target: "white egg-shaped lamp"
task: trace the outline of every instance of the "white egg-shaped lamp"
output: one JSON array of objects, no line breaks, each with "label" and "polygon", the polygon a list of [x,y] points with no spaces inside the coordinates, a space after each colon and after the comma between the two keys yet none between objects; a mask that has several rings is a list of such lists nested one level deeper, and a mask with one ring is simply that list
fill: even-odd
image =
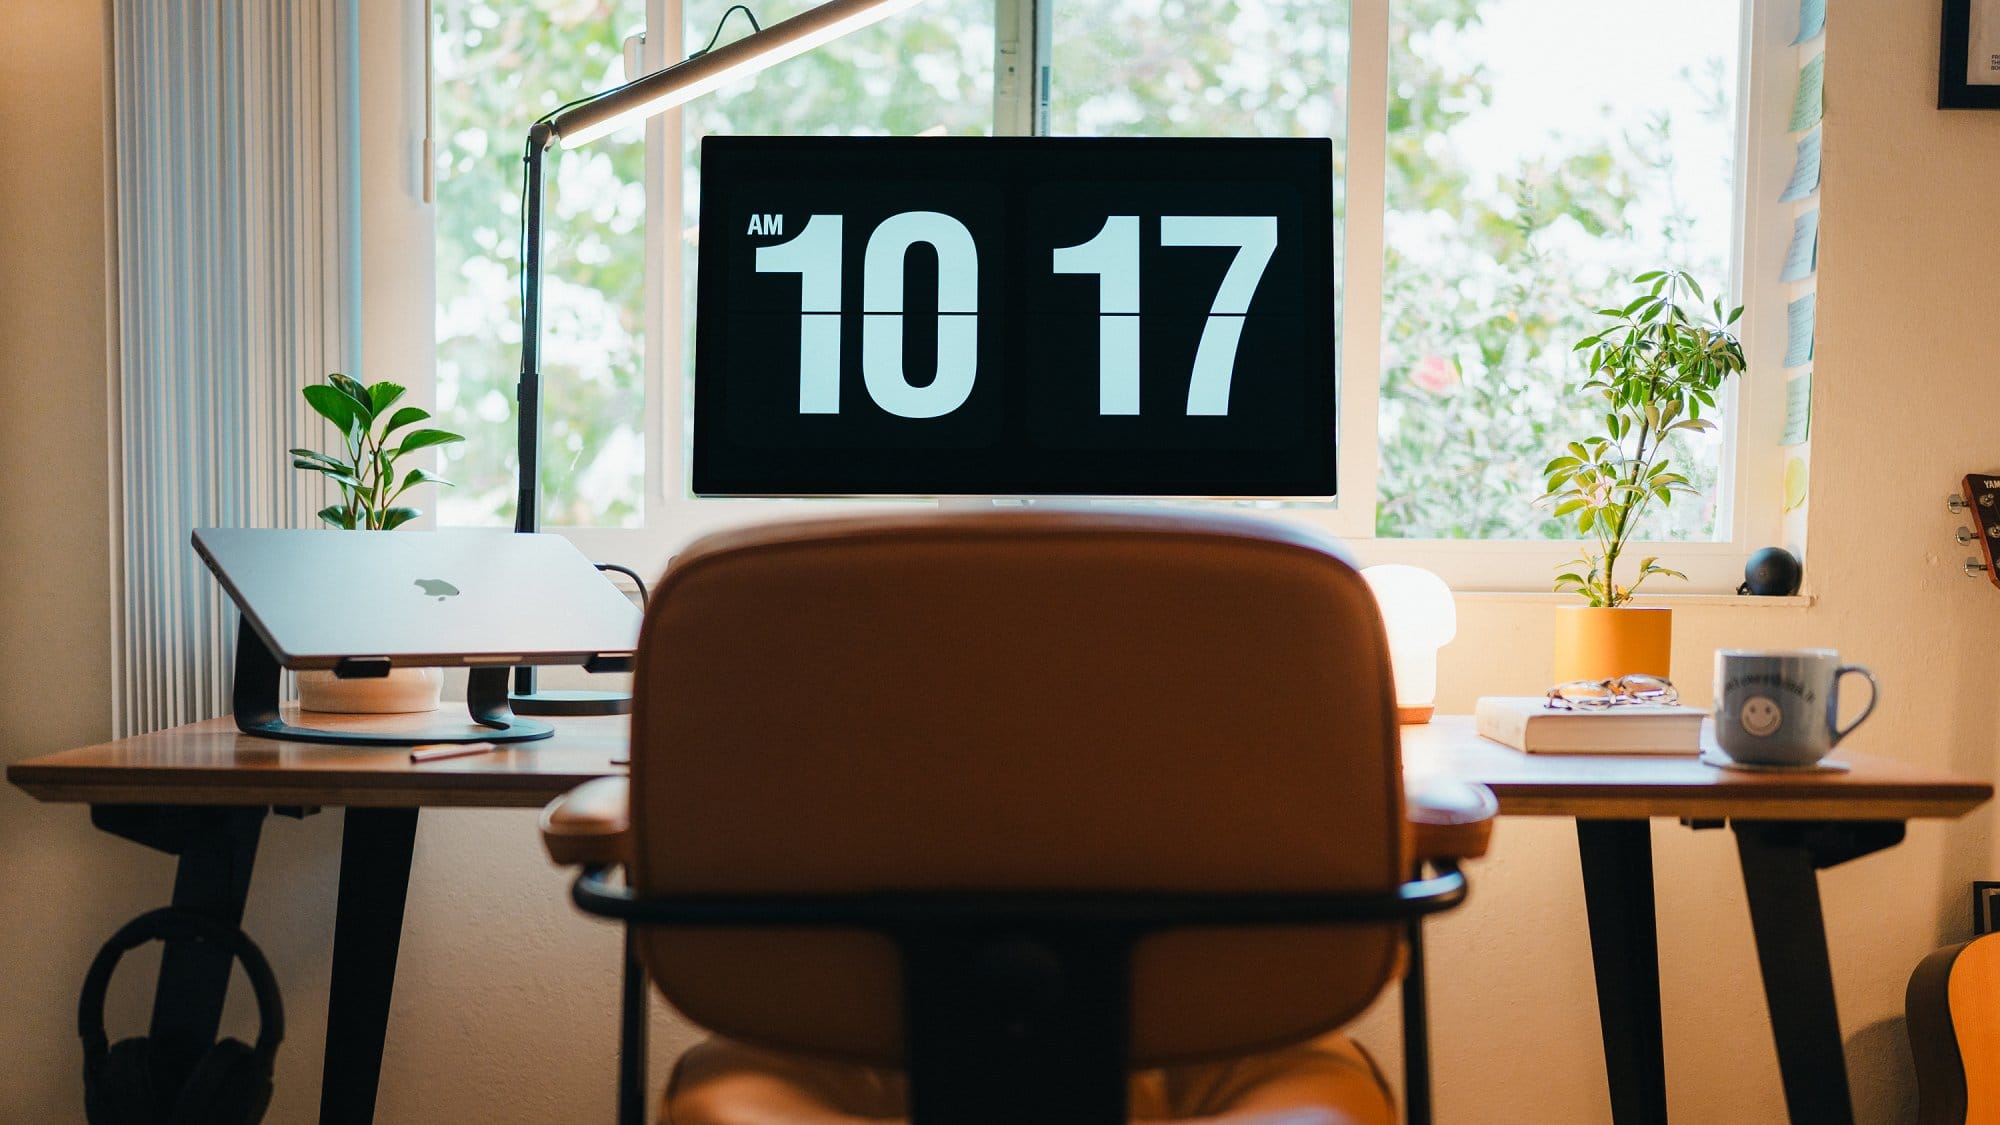
[{"label": "white egg-shaped lamp", "polygon": [[1437,652],[1456,636],[1456,608],[1449,586],[1435,574],[1422,568],[1398,563],[1366,567],[1361,573],[1375,595],[1384,621],[1391,657],[1399,721],[1406,724],[1428,723],[1434,711],[1437,692]]}]

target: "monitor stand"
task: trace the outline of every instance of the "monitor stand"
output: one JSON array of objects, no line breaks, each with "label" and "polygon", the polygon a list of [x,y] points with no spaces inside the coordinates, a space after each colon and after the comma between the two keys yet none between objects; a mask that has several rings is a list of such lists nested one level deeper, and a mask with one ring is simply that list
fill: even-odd
[{"label": "monitor stand", "polygon": [[[406,746],[431,743],[520,742],[550,738],[554,732],[548,724],[517,718],[509,708],[507,689],[508,667],[502,666],[470,668],[466,700],[471,719],[485,730],[468,731],[462,726],[433,731],[391,732],[303,727],[282,720],[279,699],[282,666],[249,623],[239,620],[232,702],[236,725],[244,733],[277,739],[314,743],[376,746]],[[362,677],[387,675],[387,662],[362,673]]]}]

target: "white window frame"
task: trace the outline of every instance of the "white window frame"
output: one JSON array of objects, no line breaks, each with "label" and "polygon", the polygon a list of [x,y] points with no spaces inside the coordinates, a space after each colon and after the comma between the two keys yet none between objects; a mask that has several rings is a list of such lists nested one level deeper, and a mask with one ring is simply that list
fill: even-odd
[{"label": "white window frame", "polygon": [[[1782,540],[1782,450],[1777,443],[1784,413],[1785,285],[1776,281],[1790,234],[1789,214],[1773,202],[1790,172],[1795,142],[1784,128],[1799,51],[1787,43],[1796,6],[1776,0],[1745,0],[1739,35],[1735,271],[1730,290],[1745,307],[1741,333],[1751,374],[1732,385],[1723,454],[1729,469],[1716,516],[1726,536],[1703,542],[1642,542],[1634,549],[1658,555],[1691,576],[1687,584],[1662,583],[1649,593],[1723,594],[1734,590],[1749,552]],[[1575,557],[1577,544],[1563,541],[1378,539],[1373,535],[1382,318],[1383,220],[1389,45],[1388,0],[1354,0],[1350,20],[1348,163],[1338,468],[1342,494],[1362,501],[1290,507],[1267,514],[1312,523],[1340,536],[1360,563],[1401,562],[1432,568],[1457,590],[1548,591],[1556,565]],[[646,415],[645,527],[560,529],[590,555],[657,572],[684,543],[708,531],[774,518],[876,508],[888,501],[694,499],[687,492],[683,379],[668,379],[683,354],[683,268],[678,238],[651,237],[648,243],[646,376],[651,400]],[[1049,52],[1052,0],[996,0],[996,132],[1019,133],[1046,123],[1043,72]],[[648,215],[678,226],[682,212],[680,112],[651,119],[646,128]],[[648,71],[684,55],[681,0],[648,0],[644,65]],[[900,19],[922,19],[920,6]]]}]

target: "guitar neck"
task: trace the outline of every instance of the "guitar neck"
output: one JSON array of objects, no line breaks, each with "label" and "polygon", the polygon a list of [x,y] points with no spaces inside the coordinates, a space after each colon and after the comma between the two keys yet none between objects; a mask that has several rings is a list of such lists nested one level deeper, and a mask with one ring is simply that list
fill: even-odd
[{"label": "guitar neck", "polygon": [[1996,569],[1996,557],[2000,557],[2000,474],[1970,474],[1962,479],[1962,492],[1969,513],[1974,521],[1980,550],[1986,565],[1988,578],[2000,587],[2000,569]]}]

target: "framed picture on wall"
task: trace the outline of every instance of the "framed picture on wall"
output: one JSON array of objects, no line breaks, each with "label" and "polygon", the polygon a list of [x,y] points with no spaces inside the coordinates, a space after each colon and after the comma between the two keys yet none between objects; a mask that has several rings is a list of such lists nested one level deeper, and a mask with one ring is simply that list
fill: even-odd
[{"label": "framed picture on wall", "polygon": [[1942,109],[1967,108],[2000,109],[2000,0],[1943,0],[1938,106]]}]

